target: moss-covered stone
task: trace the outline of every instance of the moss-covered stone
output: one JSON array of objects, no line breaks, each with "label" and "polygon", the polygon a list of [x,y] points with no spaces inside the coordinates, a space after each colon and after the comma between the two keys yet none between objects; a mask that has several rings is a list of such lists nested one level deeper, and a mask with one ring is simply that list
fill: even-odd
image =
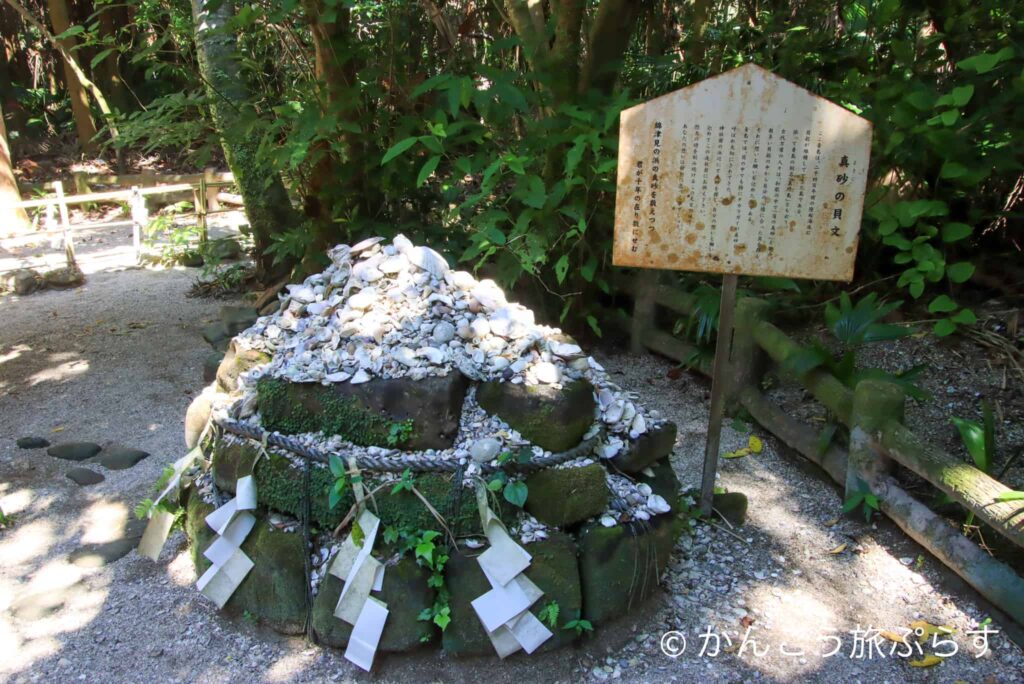
[{"label": "moss-covered stone", "polygon": [[[427,585],[428,573],[407,556],[386,568],[382,592],[374,595],[387,605],[389,612],[379,646],[380,652],[405,652],[414,650],[431,641],[437,634],[430,622],[418,620],[420,613],[434,604],[435,591]],[[311,625],[318,643],[337,648],[346,648],[352,629],[350,625],[333,615],[343,584],[342,580],[328,573],[314,601],[311,621]]]},{"label": "moss-covered stone", "polygon": [[675,423],[667,422],[634,439],[630,439],[624,452],[613,459],[612,464],[617,468],[627,473],[636,473],[670,454],[674,447],[677,431]]},{"label": "moss-covered stone", "polygon": [[258,403],[265,428],[289,434],[320,431],[339,435],[356,444],[367,446],[390,446],[408,450],[442,449],[451,447],[459,426],[459,420],[467,383],[462,373],[454,372],[444,377],[430,377],[415,381],[408,378],[378,379],[355,385],[348,383],[325,385],[314,383],[294,383],[266,376],[257,383]]},{"label": "moss-covered stone", "polygon": [[202,337],[217,351],[226,351],[231,338],[223,322],[218,321],[205,326],[201,330]]},{"label": "moss-covered stone", "polygon": [[220,386],[227,392],[233,392],[237,389],[238,377],[254,367],[271,362],[271,355],[255,350],[241,349],[232,341],[217,368],[216,379]]},{"label": "moss-covered stone", "polygon": [[721,514],[724,519],[732,525],[737,527],[742,526],[745,522],[748,506],[748,498],[744,493],[737,492],[714,493],[712,504],[713,509]]},{"label": "moss-covered stone", "polygon": [[593,387],[586,380],[579,380],[560,389],[549,385],[527,385],[498,382],[485,382],[478,387],[476,396],[479,403],[485,410],[498,416],[527,439],[547,450],[558,452],[566,451],[579,443],[594,420],[595,403],[593,395]]},{"label": "moss-covered stone", "polygon": [[662,496],[672,507],[672,512],[679,512],[679,500],[681,493],[681,485],[672,466],[669,458],[663,458],[649,467],[653,474],[649,476],[639,472],[634,476],[638,482],[648,484],[651,488],[653,493]]},{"label": "moss-covered stone", "polygon": [[583,598],[583,617],[596,626],[632,611],[656,590],[661,575],[668,561],[675,542],[682,528],[681,520],[672,513],[653,517],[648,523],[632,523],[605,528],[598,523],[588,524],[579,534],[581,583]]},{"label": "moss-covered stone", "polygon": [[551,532],[548,539],[530,544],[525,547],[532,556],[531,564],[525,573],[545,594],[530,609],[538,618],[541,611],[550,601],[558,602],[559,615],[555,628],[546,624],[555,635],[541,647],[540,651],[549,651],[569,644],[577,639],[576,631],[563,629],[564,625],[582,612],[582,597],[576,545],[572,537],[561,532]]},{"label": "moss-covered stone", "polygon": [[217,378],[217,372],[221,363],[225,356],[225,352],[215,351],[210,352],[204,359],[203,366],[203,383],[208,384],[214,382]]},{"label": "moss-covered stone", "polygon": [[245,306],[231,305],[226,305],[221,308],[220,317],[229,335],[233,337],[251,326],[257,319],[259,314],[254,308]]},{"label": "moss-covered stone", "polygon": [[[259,449],[253,442],[228,440],[219,438],[213,448],[212,468],[215,484],[225,491],[234,492],[237,478],[254,474],[259,504],[300,518],[303,508],[304,472],[284,456],[272,452],[258,461],[254,473],[253,468]],[[458,534],[480,533],[479,514],[472,490],[463,489],[460,497],[453,487],[454,475],[445,473],[420,473],[415,478],[415,487],[447,521],[450,528]],[[404,529],[439,529],[439,524],[417,495],[406,490],[392,495],[388,487],[374,496],[371,506],[380,517],[384,526],[393,526]],[[329,491],[335,479],[327,467],[313,462],[310,479],[310,503],[312,524],[319,529],[334,529],[342,520],[354,502],[351,491],[347,491],[338,505],[332,510],[329,505]],[[506,520],[514,513],[507,504],[497,510]],[[375,486],[374,478],[368,478],[366,484],[372,490]]]},{"label": "moss-covered stone", "polygon": [[[238,616],[248,613],[283,634],[302,634],[305,630],[305,550],[301,534],[281,532],[268,525],[264,516],[257,513],[257,522],[241,548],[256,564],[223,608],[227,614]],[[190,544],[190,554],[199,577],[211,566],[203,553],[216,536],[205,522],[205,517],[214,509],[193,492],[187,498],[185,528]]]},{"label": "moss-covered stone", "polygon": [[599,514],[605,510],[609,495],[605,470],[601,465],[592,464],[581,468],[551,468],[539,471],[527,477],[528,496],[525,507],[528,512],[545,524],[561,527],[577,523]]},{"label": "moss-covered stone", "polygon": [[495,651],[471,604],[471,602],[492,588],[479,566],[475,554],[471,556],[461,552],[453,553],[446,566],[445,573],[445,583],[450,593],[451,621],[442,636],[442,648],[447,654],[458,657],[494,655]]}]

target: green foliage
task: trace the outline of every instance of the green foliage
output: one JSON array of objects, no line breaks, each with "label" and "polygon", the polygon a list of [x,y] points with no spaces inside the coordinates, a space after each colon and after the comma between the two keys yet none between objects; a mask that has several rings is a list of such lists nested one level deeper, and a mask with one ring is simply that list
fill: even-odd
[{"label": "green foliage", "polygon": [[329,468],[331,473],[335,479],[329,490],[329,506],[332,510],[340,503],[349,484],[349,477],[344,464],[338,456],[332,454],[329,458]]},{"label": "green foliage", "polygon": [[[487,483],[487,488],[493,492],[502,491],[504,499],[518,508],[523,508],[528,497],[528,487],[524,481],[511,479],[506,472],[498,470]],[[513,460],[517,463],[522,464],[529,462],[532,457],[532,449],[525,447],[514,453],[507,451],[499,454],[498,459],[499,464],[507,463]]]},{"label": "green foliage", "polygon": [[877,496],[869,492],[862,491],[853,493],[844,503],[843,508],[843,513],[850,513],[860,506],[862,506],[865,519],[866,522],[870,522],[872,515],[880,510]]},{"label": "green foliage", "polygon": [[593,626],[587,619],[581,619],[578,614],[575,619],[569,621],[563,626],[562,630],[570,630],[575,632],[577,636],[587,633],[593,633]]},{"label": "green foliage", "polygon": [[557,601],[550,601],[541,608],[538,614],[538,619],[547,624],[551,629],[556,627],[560,611],[560,607]]},{"label": "green foliage", "polygon": [[0,530],[7,529],[13,526],[15,520],[14,516],[6,513],[0,507]]},{"label": "green foliage", "polygon": [[[951,417],[951,421],[956,427],[964,445],[979,471],[989,475],[994,462],[995,452],[995,418],[991,404],[987,401],[982,401],[982,423],[958,417]],[[968,528],[973,525],[975,515],[974,511],[969,511],[964,526]],[[940,503],[952,501],[947,495],[943,495],[940,499]]]}]

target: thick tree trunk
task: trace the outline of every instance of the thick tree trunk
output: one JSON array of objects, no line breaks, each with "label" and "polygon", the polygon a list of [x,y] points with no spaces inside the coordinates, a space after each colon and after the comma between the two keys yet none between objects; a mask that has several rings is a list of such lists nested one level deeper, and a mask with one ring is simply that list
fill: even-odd
[{"label": "thick tree trunk", "polygon": [[2,105],[0,105],[0,236],[28,231],[31,225],[25,210],[21,208],[3,208],[7,205],[22,201],[14,174],[8,141]]},{"label": "thick tree trunk", "polygon": [[[70,62],[66,57],[63,61],[64,67],[64,77],[71,103],[72,111],[80,147],[86,154],[93,155],[97,152],[98,146],[95,140],[97,129],[90,110],[87,96],[83,85]],[[59,36],[70,27],[69,10],[66,0],[47,0],[47,5],[54,34]],[[77,42],[73,36],[59,41],[65,51],[72,52]]]},{"label": "thick tree trunk", "polygon": [[588,42],[589,49],[587,61],[584,65],[579,90],[582,94],[591,88],[606,92],[610,91],[619,77],[620,68],[616,68],[616,63],[622,59],[631,39],[639,17],[650,0],[602,0],[595,15]]},{"label": "thick tree trunk", "polygon": [[[111,103],[118,112],[124,114],[135,109],[128,89],[121,74],[119,52],[115,51],[106,57],[94,68],[93,73],[101,88],[109,96]],[[97,18],[99,23],[99,31],[101,36],[109,41],[116,42],[119,29],[127,24],[129,19],[126,5],[110,4],[100,7]]]},{"label": "thick tree trunk", "polygon": [[225,0],[212,11],[207,10],[207,0],[192,0],[199,66],[211,100],[211,111],[215,126],[220,134],[226,159],[239,186],[255,243],[259,279],[267,282],[288,268],[291,264],[273,264],[272,255],[267,252],[276,233],[296,228],[301,222],[301,217],[292,207],[283,183],[274,169],[258,157],[258,141],[249,136],[237,133],[233,122],[239,111],[249,107],[250,94],[239,64],[235,37],[226,30],[234,11],[232,0]]}]

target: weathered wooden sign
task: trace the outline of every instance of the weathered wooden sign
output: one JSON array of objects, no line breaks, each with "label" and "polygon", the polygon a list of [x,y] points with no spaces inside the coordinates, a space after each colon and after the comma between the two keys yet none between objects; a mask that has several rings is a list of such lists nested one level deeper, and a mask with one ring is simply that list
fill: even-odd
[{"label": "weathered wooden sign", "polygon": [[869,161],[871,123],[755,65],[747,65],[626,110],[621,113],[613,263],[618,266],[724,273],[700,505],[705,516],[711,514],[738,274],[848,281],[852,279]]},{"label": "weathered wooden sign", "polygon": [[621,116],[613,262],[620,266],[848,281],[852,279],[869,159],[871,123],[755,65],[747,65],[625,110]]}]

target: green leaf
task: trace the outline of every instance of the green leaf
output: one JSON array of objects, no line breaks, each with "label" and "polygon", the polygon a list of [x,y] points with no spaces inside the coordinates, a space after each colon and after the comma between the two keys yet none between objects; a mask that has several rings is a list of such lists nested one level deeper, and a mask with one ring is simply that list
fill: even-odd
[{"label": "green leaf", "polygon": [[973,227],[967,224],[958,222],[952,222],[944,225],[942,229],[942,238],[943,242],[950,243],[961,240],[971,235],[973,231]]},{"label": "green leaf", "polygon": [[434,616],[433,621],[443,632],[451,622],[450,609],[446,607],[442,612]]},{"label": "green leaf", "polygon": [[961,177],[965,175],[969,172],[968,168],[962,164],[954,161],[946,161],[943,165],[940,172],[940,178],[953,179]]},{"label": "green leaf", "polygon": [[421,168],[416,181],[416,187],[422,186],[436,169],[441,158],[439,155],[434,155],[425,162]]},{"label": "green leaf", "polygon": [[90,64],[90,68],[94,69],[110,55],[116,51],[116,48],[109,48],[104,50],[99,53],[91,60]]},{"label": "green leaf", "polygon": [[940,295],[931,301],[928,307],[929,313],[945,313],[953,311],[958,308],[956,303],[947,295]]},{"label": "green leaf", "polygon": [[975,421],[965,419],[953,416],[950,421],[955,425],[966,448],[978,468],[984,472],[988,473],[991,466],[991,455],[985,452],[985,436],[983,426]]},{"label": "green leaf", "polygon": [[524,482],[520,481],[510,482],[504,487],[503,494],[505,500],[517,507],[522,508],[528,497],[528,487]]},{"label": "green leaf", "polygon": [[973,325],[977,322],[977,318],[974,312],[970,309],[964,308],[950,319],[955,323],[963,325]]},{"label": "green leaf", "polygon": [[331,455],[329,459],[329,465],[331,473],[337,478],[344,477],[346,472],[344,464],[339,457],[335,455]]},{"label": "green leaf", "polygon": [[958,68],[981,74],[987,73],[993,69],[1001,62],[1014,57],[1014,50],[1012,46],[1008,46],[995,53],[984,53],[967,58],[957,63]]},{"label": "green leaf", "polygon": [[970,279],[975,270],[974,264],[967,262],[958,262],[947,267],[947,274],[950,280],[955,283],[963,283]]},{"label": "green leaf", "polygon": [[1024,501],[1024,491],[1008,491],[997,496],[995,500],[998,502],[1019,501]]},{"label": "green leaf", "polygon": [[580,272],[585,281],[592,282],[599,262],[595,256],[591,255],[581,268]]},{"label": "green leaf", "polygon": [[956,124],[960,117],[960,109],[951,109],[945,111],[940,114],[940,119],[945,126],[952,126]]},{"label": "green leaf", "polygon": [[909,293],[914,299],[918,299],[923,294],[925,286],[923,280],[922,280],[911,283],[908,288]]},{"label": "green leaf", "polygon": [[953,333],[956,329],[956,323],[949,319],[945,319],[936,322],[933,328],[934,334],[939,337],[944,337]]},{"label": "green leaf", "polygon": [[386,164],[410,148],[418,142],[419,138],[414,136],[406,138],[400,141],[387,150],[381,161],[381,166]]},{"label": "green leaf", "polygon": [[338,504],[341,500],[341,494],[339,494],[335,488],[331,488],[329,492],[329,508],[332,509],[336,508]]},{"label": "green leaf", "polygon": [[563,254],[556,263],[554,267],[557,279],[559,284],[563,282],[567,274],[569,266],[569,259],[567,254]]},{"label": "green leaf", "polygon": [[70,38],[81,34],[85,32],[85,27],[80,25],[72,25],[67,29],[63,32],[57,35],[56,38],[58,41],[62,40],[66,38]]},{"label": "green leaf", "polygon": [[844,513],[848,513],[856,509],[861,504],[864,499],[865,495],[863,492],[854,492],[844,503],[842,509]]},{"label": "green leaf", "polygon": [[954,88],[951,94],[951,99],[953,106],[962,107],[968,103],[972,97],[975,89],[974,84],[967,84],[969,85]]},{"label": "green leaf", "polygon": [[526,176],[526,185],[520,197],[525,204],[536,209],[543,208],[547,198],[545,185],[542,179],[535,175]]},{"label": "green leaf", "polygon": [[585,318],[587,323],[597,337],[600,338],[602,337],[602,332],[597,320],[593,315],[589,315]]}]

